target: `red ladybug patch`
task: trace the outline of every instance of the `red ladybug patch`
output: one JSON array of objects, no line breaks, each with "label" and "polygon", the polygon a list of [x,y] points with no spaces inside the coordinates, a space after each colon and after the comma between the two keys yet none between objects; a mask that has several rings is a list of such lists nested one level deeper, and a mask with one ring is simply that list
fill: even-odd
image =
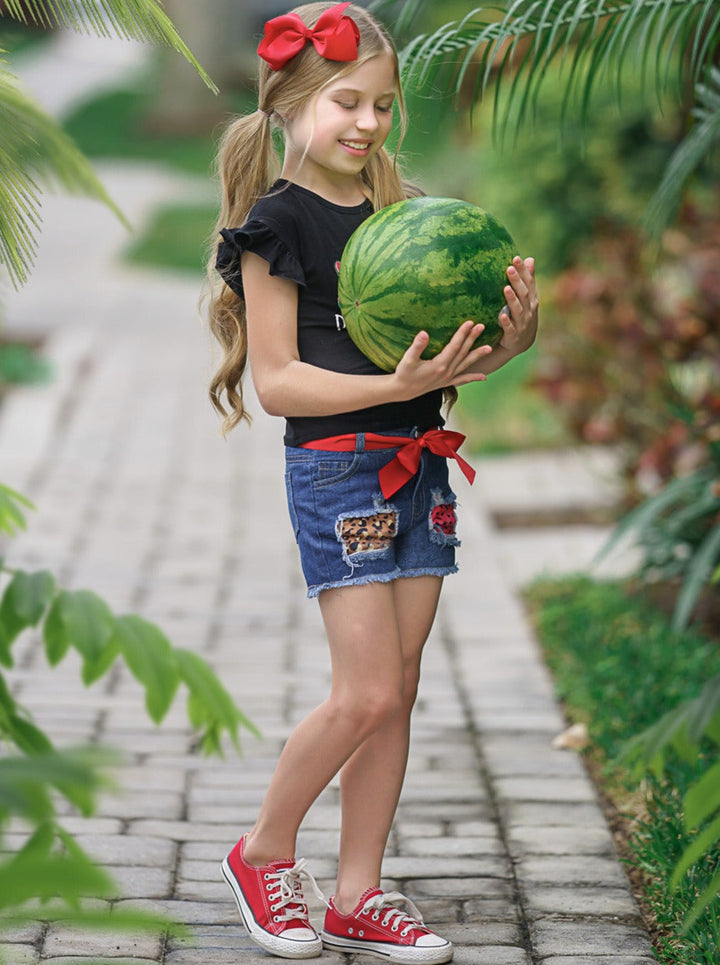
[{"label": "red ladybug patch", "polygon": [[457,519],[454,504],[442,504],[433,507],[430,514],[432,526],[435,532],[441,533],[447,536],[454,536],[457,524]]}]

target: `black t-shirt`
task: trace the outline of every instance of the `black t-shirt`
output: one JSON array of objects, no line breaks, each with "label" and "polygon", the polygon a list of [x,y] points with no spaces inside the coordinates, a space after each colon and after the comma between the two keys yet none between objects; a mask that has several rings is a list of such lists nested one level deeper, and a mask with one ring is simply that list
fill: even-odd
[{"label": "black t-shirt", "polygon": [[[298,285],[298,350],[301,361],[326,369],[349,374],[370,375],[384,374],[354,344],[346,331],[337,300],[337,281],[340,258],[351,234],[373,211],[370,200],[356,206],[339,206],[292,182],[278,181],[268,194],[256,203],[243,227],[222,229],[216,267],[226,283],[239,295],[243,295],[240,262],[242,251],[252,251],[268,261],[270,274],[289,279]],[[333,435],[363,431],[389,431],[417,426],[422,429],[445,424],[440,413],[443,391],[437,390],[405,402],[384,404],[335,415],[318,417],[289,417],[286,421],[285,444],[291,446]]]}]

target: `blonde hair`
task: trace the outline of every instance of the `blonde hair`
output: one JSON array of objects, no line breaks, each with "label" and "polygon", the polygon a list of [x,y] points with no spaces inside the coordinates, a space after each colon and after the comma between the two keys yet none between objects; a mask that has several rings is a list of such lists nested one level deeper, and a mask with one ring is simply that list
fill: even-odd
[{"label": "blonde hair", "polygon": [[[208,315],[211,332],[220,344],[223,356],[210,385],[209,393],[212,404],[223,417],[222,432],[227,433],[243,419],[250,419],[243,402],[242,381],[247,362],[247,327],[244,300],[217,278],[215,267],[219,232],[222,228],[242,226],[255,202],[266,194],[279,173],[280,163],[273,145],[271,122],[275,121],[281,126],[282,118],[301,110],[328,85],[380,54],[389,54],[393,59],[398,102],[401,119],[400,143],[406,127],[406,114],[396,51],[390,38],[380,23],[361,7],[351,4],[344,13],[356,22],[360,32],[357,60],[347,63],[329,61],[317,54],[312,44],[308,44],[280,70],[272,71],[264,60],[260,60],[258,79],[258,111],[235,118],[226,128],[218,148],[217,169],[221,186],[221,205],[217,225],[212,237],[208,273],[210,288]],[[403,186],[397,165],[397,149],[393,158],[383,147],[366,165],[361,176],[375,210],[404,199],[410,191]],[[314,26],[321,14],[336,4],[315,1],[293,9],[309,27]]]}]

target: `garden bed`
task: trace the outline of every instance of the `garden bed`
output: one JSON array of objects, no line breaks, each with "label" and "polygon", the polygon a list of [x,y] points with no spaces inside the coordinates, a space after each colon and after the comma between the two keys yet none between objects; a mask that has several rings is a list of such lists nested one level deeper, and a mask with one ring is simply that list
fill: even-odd
[{"label": "garden bed", "polygon": [[632,584],[593,582],[584,578],[537,582],[527,590],[526,601],[560,700],[571,723],[584,722],[588,726],[591,742],[585,758],[640,905],[659,961],[666,965],[716,965],[720,936],[720,914],[715,900],[685,936],[682,932],[682,920],[720,865],[720,851],[711,851],[688,873],[675,893],[668,887],[673,867],[692,837],[684,828],[682,800],[684,793],[708,765],[702,754],[694,764],[671,758],[663,779],[646,777],[639,783],[617,760],[628,740],[685,700],[695,697],[709,678],[720,673],[720,648],[718,639],[693,629],[680,633],[671,630],[669,619],[644,591]]}]

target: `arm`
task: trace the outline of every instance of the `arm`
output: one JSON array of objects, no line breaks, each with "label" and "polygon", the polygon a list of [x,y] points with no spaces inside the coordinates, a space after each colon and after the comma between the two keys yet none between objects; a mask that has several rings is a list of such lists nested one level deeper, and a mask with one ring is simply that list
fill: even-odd
[{"label": "arm", "polygon": [[242,255],[242,272],[247,314],[249,360],[256,391],[261,405],[268,414],[294,417],[331,415],[389,402],[409,400],[437,388],[486,379],[485,373],[467,371],[491,351],[488,346],[471,349],[482,328],[471,321],[464,322],[444,349],[431,360],[420,359],[428,341],[427,333],[418,334],[394,373],[379,375],[351,375],[323,369],[300,361],[297,346],[297,284],[269,274],[268,262],[250,251]]},{"label": "arm", "polygon": [[471,366],[471,372],[488,375],[497,370],[513,358],[530,348],[535,340],[538,324],[538,299],[535,281],[535,264],[533,258],[521,259],[517,256],[507,270],[507,275],[510,283],[504,290],[507,302],[507,311],[503,311],[499,316],[499,322],[503,330],[502,338],[492,351]]}]

